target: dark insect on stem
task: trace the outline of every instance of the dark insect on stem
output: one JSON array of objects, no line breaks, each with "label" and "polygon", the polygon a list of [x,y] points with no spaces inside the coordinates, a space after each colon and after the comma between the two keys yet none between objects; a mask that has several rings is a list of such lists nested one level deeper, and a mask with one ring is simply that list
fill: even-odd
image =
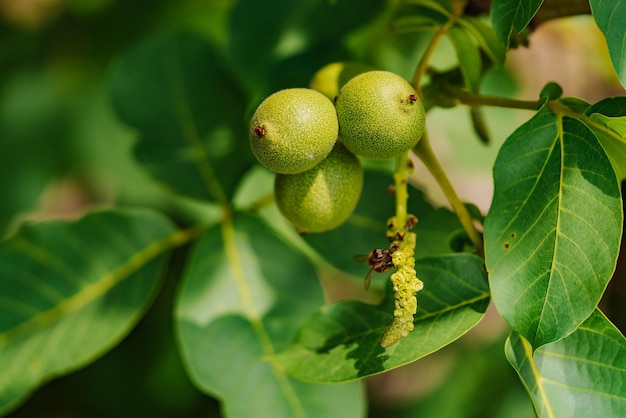
[{"label": "dark insect on stem", "polygon": [[408,217],[404,227],[404,229],[408,231],[409,230],[411,229],[417,224],[418,220],[414,215],[408,215]]},{"label": "dark insect on stem", "polygon": [[364,281],[364,287],[366,291],[369,290],[372,278],[374,272],[381,273],[385,273],[393,267],[392,254],[397,249],[397,245],[392,245],[389,250],[383,249],[375,249],[367,255],[360,255],[354,256],[354,261],[367,261],[370,267],[370,269],[367,274]]},{"label": "dark insect on stem", "polygon": [[405,237],[405,233],[400,231],[398,231],[393,234],[389,235],[388,236],[387,238],[389,242],[399,241],[403,241]]}]

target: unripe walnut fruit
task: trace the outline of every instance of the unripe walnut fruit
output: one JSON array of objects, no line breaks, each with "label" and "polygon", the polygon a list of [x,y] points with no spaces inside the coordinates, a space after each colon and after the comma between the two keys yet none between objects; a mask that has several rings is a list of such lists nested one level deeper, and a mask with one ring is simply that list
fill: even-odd
[{"label": "unripe walnut fruit", "polygon": [[357,75],[375,69],[371,66],[362,62],[350,61],[342,61],[328,64],[318,70],[312,77],[309,87],[320,92],[333,101],[338,94],[340,89],[350,80]]},{"label": "unripe walnut fruit", "polygon": [[279,91],[266,98],[259,106],[251,119],[249,135],[252,151],[259,161],[268,168],[276,173],[293,174],[305,171],[315,166],[329,154],[335,144],[338,134],[338,123],[335,109],[332,102],[322,94],[314,90],[302,88],[293,88]]},{"label": "unripe walnut fruit", "polygon": [[335,104],[339,122],[341,138],[346,147],[355,154],[372,159],[386,159],[395,157],[415,146],[423,134],[425,122],[425,114],[423,106],[414,88],[404,79],[398,75],[385,71],[370,71],[356,76],[346,83],[340,91]]},{"label": "unripe walnut fruit", "polygon": [[277,174],[275,182],[275,196],[277,205],[283,215],[301,232],[321,232],[336,228],[348,219],[354,210],[360,197],[363,181],[363,172],[361,164],[357,157],[348,151],[341,143],[337,143],[328,157],[315,167],[302,173],[292,175],[284,174]]}]

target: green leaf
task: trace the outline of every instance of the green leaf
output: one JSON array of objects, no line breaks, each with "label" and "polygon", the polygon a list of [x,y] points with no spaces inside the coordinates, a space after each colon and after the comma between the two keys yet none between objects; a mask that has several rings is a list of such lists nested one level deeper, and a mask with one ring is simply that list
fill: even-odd
[{"label": "green leaf", "polygon": [[591,11],[597,25],[603,33],[607,42],[610,57],[614,68],[623,86],[626,86],[626,18],[626,1],[622,0],[589,0]]},{"label": "green leaf", "polygon": [[[319,0],[275,0],[271,5],[257,0],[238,0],[234,5],[229,23],[230,33],[228,55],[235,69],[251,90],[263,94],[268,94],[268,73],[276,70],[272,68],[273,64],[288,57],[314,50],[320,45],[326,45],[325,50],[319,50],[318,54],[326,54],[334,47],[342,44],[342,38],[352,30],[367,23],[381,14],[386,3],[379,0],[343,0],[339,1]],[[289,77],[292,68],[282,67],[278,71]],[[284,84],[272,88],[296,87]]]},{"label": "green leaf", "polygon": [[224,204],[232,194],[242,174],[250,167],[253,160],[247,139],[247,129],[243,121],[244,117],[245,96],[213,47],[199,36],[189,33],[178,32],[173,34],[149,40],[129,52],[120,63],[113,77],[112,94],[118,114],[124,121],[138,130],[140,135],[135,151],[137,157],[155,177],[177,192],[201,200],[210,200]]},{"label": "green leaf", "polygon": [[564,337],[570,333],[591,314],[597,305],[614,270],[619,249],[622,224],[622,211],[619,184],[609,160],[593,133],[580,121],[567,117],[561,118],[543,107],[534,117],[519,128],[506,140],[499,153],[494,166],[494,199],[485,223],[486,262],[494,303],[504,319],[536,348]]},{"label": "green leaf", "polygon": [[490,16],[495,33],[503,44],[508,47],[510,35],[514,29],[517,33],[521,33],[531,20],[543,2],[543,0],[492,0]]},{"label": "green leaf", "polygon": [[[12,221],[16,215],[33,209],[45,187],[53,180],[67,173],[67,163],[75,151],[68,144],[73,130],[71,126],[68,107],[56,91],[55,81],[45,74],[30,71],[17,77],[8,77],[2,84],[2,94],[0,98],[0,193],[2,200],[0,207],[0,235],[4,236]],[[7,45],[11,45],[11,41],[5,41]]]},{"label": "green leaf", "polygon": [[458,24],[472,34],[480,47],[486,54],[492,62],[493,64],[500,65],[504,63],[506,54],[506,51],[502,44],[497,37],[492,27],[487,24],[484,20],[478,17],[473,17],[467,16],[458,20]]},{"label": "green leaf", "polygon": [[[345,224],[336,229],[322,233],[304,235],[305,240],[329,262],[334,266],[344,271],[364,277],[368,270],[367,264],[360,264],[353,261],[355,255],[367,254],[376,248],[388,247],[389,243],[386,238],[387,227],[386,222],[395,212],[395,197],[389,193],[389,188],[393,183],[392,175],[380,172],[366,171],[364,178],[364,191],[354,212]],[[434,209],[425,199],[422,193],[416,189],[410,189],[409,194],[408,211],[418,217],[418,223],[414,230],[417,235],[417,243],[414,257],[419,258],[451,252],[450,241],[455,233],[461,226],[456,216],[445,208]]]},{"label": "green leaf", "polygon": [[379,305],[371,305],[357,301],[343,301],[324,307],[310,318],[301,328],[296,342],[273,359],[297,378],[309,381],[336,382],[351,380],[389,370],[414,361],[438,350],[461,336],[481,320],[489,303],[489,290],[481,258],[465,253],[416,260],[417,275],[424,283],[424,290],[418,293],[418,309],[415,319],[415,328],[408,336],[389,348],[383,349],[380,344],[382,335],[393,318],[393,298],[388,297]]},{"label": "green leaf", "polygon": [[613,131],[622,138],[626,138],[626,116],[614,117],[609,117],[596,113],[591,116],[595,116],[595,120],[600,122]]},{"label": "green leaf", "polygon": [[171,223],[161,215],[143,210],[93,213],[73,223],[57,221],[25,226],[12,238],[0,244],[0,371],[0,413],[12,409],[39,385],[55,377],[63,375],[90,363],[116,345],[132,328],[146,310],[161,282],[166,252],[172,247],[175,231]]},{"label": "green leaf", "polygon": [[538,417],[626,417],[626,391],[624,385],[626,381],[626,339],[599,310],[595,310],[591,316],[574,332],[560,341],[546,345],[533,352],[531,345],[517,333],[512,333],[506,344],[506,354],[509,361],[518,373],[532,400]]},{"label": "green leaf", "polygon": [[563,93],[563,89],[558,83],[554,82],[548,82],[542,89],[540,92],[539,97],[548,100],[555,100],[561,97]]},{"label": "green leaf", "polygon": [[576,113],[585,114],[591,105],[586,101],[582,99],[575,97],[562,97],[556,100],[560,104],[565,106],[569,109]]},{"label": "green leaf", "polygon": [[470,108],[470,117],[474,131],[483,144],[488,144],[491,142],[488,128],[484,118],[484,115],[482,111],[482,107],[474,106]]},{"label": "green leaf", "polygon": [[393,28],[405,32],[413,31],[434,30],[445,24],[449,19],[451,15],[451,11],[447,9],[441,3],[427,0],[417,0],[415,1],[408,1],[401,4],[397,11],[398,17],[393,20]]},{"label": "green leaf", "polygon": [[410,16],[405,16],[397,18],[393,22],[393,29],[402,32],[409,32],[430,31],[435,30],[441,26],[446,20],[438,19],[425,15],[412,15]]},{"label": "green leaf", "polygon": [[[585,114],[590,116],[591,120],[599,125],[593,124],[589,124],[589,128],[595,133],[610,159],[619,178],[622,180],[626,179],[626,128],[624,120],[626,116],[626,96],[607,98],[595,104],[587,109]],[[607,127],[609,130],[602,128]]]},{"label": "green leaf", "polygon": [[331,386],[304,383],[288,377],[284,371],[267,361],[267,357],[284,348],[294,338],[297,326],[323,303],[323,296],[313,268],[303,257],[275,237],[259,220],[237,215],[232,223],[228,222],[207,231],[194,248],[188,269],[181,285],[175,313],[178,334],[184,361],[192,379],[201,390],[222,400],[224,413],[230,417],[326,417],[330,416],[359,417],[363,415],[361,393],[357,384]]},{"label": "green leaf", "polygon": [[471,91],[478,91],[480,84],[482,73],[482,61],[479,48],[472,36],[464,29],[460,27],[454,26],[449,28],[446,34],[455,48],[466,87]]}]

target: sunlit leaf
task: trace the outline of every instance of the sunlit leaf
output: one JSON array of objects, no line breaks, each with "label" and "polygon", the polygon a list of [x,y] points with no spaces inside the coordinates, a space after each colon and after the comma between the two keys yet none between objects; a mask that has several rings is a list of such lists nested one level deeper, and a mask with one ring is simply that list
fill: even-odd
[{"label": "sunlit leaf", "polygon": [[[605,99],[588,108],[585,113],[590,116],[591,120],[600,124],[600,126],[594,125],[589,125],[600,141],[611,161],[619,178],[623,180],[626,179],[626,97],[620,96]],[[602,129],[602,126],[608,127],[609,131]]]},{"label": "sunlit leaf", "polygon": [[240,177],[251,164],[252,159],[247,138],[247,128],[244,122],[245,97],[232,75],[222,63],[220,56],[212,46],[197,35],[181,32],[149,40],[129,52],[122,60],[113,78],[112,91],[115,106],[119,115],[124,121],[138,130],[140,135],[135,151],[138,159],[153,175],[177,192],[202,200],[210,200],[223,203],[231,196]]},{"label": "sunlit leaf", "polygon": [[[393,185],[392,175],[379,172],[365,171],[364,189],[353,215],[340,227],[324,233],[304,235],[305,240],[322,255],[325,259],[336,267],[347,272],[361,276],[365,275],[368,270],[367,264],[354,263],[354,255],[367,254],[376,248],[388,247],[389,243],[386,238],[387,221],[395,212],[395,198],[390,192],[389,187]],[[418,217],[418,223],[414,230],[417,235],[417,243],[415,251],[416,258],[451,252],[450,241],[453,235],[461,226],[456,216],[445,208],[434,209],[425,199],[420,190],[409,188],[408,211]]]},{"label": "sunlit leaf", "polygon": [[543,2],[543,0],[493,0],[490,11],[490,16],[494,30],[500,40],[505,46],[509,46],[509,40],[512,30],[519,34],[527,26]]},{"label": "sunlit leaf", "polygon": [[482,318],[489,303],[489,290],[481,259],[470,254],[462,253],[417,260],[416,267],[417,275],[424,283],[424,290],[418,293],[418,309],[415,319],[415,328],[409,335],[396,344],[384,350],[380,344],[382,335],[393,319],[393,299],[387,298],[379,305],[371,305],[357,301],[341,301],[322,308],[303,325],[294,344],[273,358],[291,374],[303,380],[326,382],[345,381],[383,372],[414,361],[431,353],[457,339],[474,326]]},{"label": "sunlit leaf", "polygon": [[0,412],[13,408],[39,385],[55,377],[65,374],[93,361],[119,342],[136,323],[148,306],[161,282],[166,253],[172,246],[175,230],[168,220],[153,212],[138,210],[94,213],[72,223],[58,221],[25,226],[14,237],[0,245],[0,371]]},{"label": "sunlit leaf", "polygon": [[279,240],[256,219],[236,215],[234,223],[227,222],[206,232],[193,250],[188,270],[182,282],[175,312],[178,334],[184,361],[192,379],[201,390],[221,400],[224,413],[230,417],[272,416],[277,418],[306,417],[361,417],[363,413],[359,384],[325,385],[304,383],[287,376],[284,371],[267,361],[267,357],[284,348],[294,337],[298,326],[317,307],[323,303],[323,296],[313,268],[304,258]]},{"label": "sunlit leaf", "polygon": [[545,345],[533,352],[531,345],[517,333],[513,333],[509,338],[506,345],[506,354],[509,361],[518,373],[532,400],[538,417],[626,417],[626,350],[626,339],[600,311],[596,310],[578,329],[567,337],[557,342]]},{"label": "sunlit leaf", "polygon": [[622,0],[589,0],[591,11],[597,25],[603,33],[607,42],[609,52],[613,66],[623,86],[626,86],[626,18],[626,1]]},{"label": "sunlit leaf", "polygon": [[619,249],[622,224],[622,212],[619,184],[609,160],[594,134],[580,121],[567,117],[561,118],[544,107],[530,120],[515,131],[502,146],[494,166],[495,189],[493,203],[485,223],[485,238],[486,260],[494,302],[500,313],[512,328],[524,336],[534,348],[560,339],[569,334],[594,311],[614,270]]}]

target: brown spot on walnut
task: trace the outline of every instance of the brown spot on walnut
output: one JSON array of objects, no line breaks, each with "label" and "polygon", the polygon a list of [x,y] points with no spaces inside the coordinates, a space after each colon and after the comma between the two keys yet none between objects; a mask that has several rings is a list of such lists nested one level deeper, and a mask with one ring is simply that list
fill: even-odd
[{"label": "brown spot on walnut", "polygon": [[259,138],[263,138],[265,136],[266,132],[264,127],[262,126],[257,126],[254,128],[254,132]]}]

